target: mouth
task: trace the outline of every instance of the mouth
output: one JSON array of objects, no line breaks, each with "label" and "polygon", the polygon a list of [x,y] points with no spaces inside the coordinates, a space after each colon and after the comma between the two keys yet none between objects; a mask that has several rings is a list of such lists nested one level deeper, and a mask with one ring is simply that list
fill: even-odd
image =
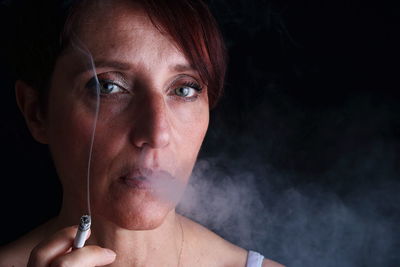
[{"label": "mouth", "polygon": [[147,190],[152,191],[157,190],[164,190],[174,186],[177,182],[177,179],[170,174],[169,172],[165,171],[154,171],[147,169],[136,169],[138,170],[131,171],[126,173],[120,177],[121,182],[122,182],[129,187],[142,190]]},{"label": "mouth", "polygon": [[184,190],[185,186],[183,182],[179,179],[166,171],[155,171],[148,169],[137,169],[133,171],[129,171],[124,174],[120,176],[119,181],[120,179],[121,184],[127,188],[139,191],[143,191],[148,192],[160,199],[166,201],[174,203],[178,202]]},{"label": "mouth", "polygon": [[143,190],[152,190],[153,188],[152,184],[147,177],[143,176],[133,177],[128,177],[124,176],[120,178],[123,183],[129,187],[130,187]]}]

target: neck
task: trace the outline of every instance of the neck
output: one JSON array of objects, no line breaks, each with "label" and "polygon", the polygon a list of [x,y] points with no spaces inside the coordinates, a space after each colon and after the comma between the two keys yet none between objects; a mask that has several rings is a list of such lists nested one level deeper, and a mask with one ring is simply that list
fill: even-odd
[{"label": "neck", "polygon": [[[89,239],[86,243],[88,245],[96,245],[111,249],[116,252],[117,256],[116,261],[111,266],[179,266],[180,258],[184,239],[183,235],[183,231],[179,216],[175,212],[175,210],[171,210],[161,225],[155,229],[138,231],[124,229],[113,223],[101,217],[92,216],[91,235]],[[60,214],[54,222],[55,228],[62,228],[69,225],[78,224],[80,215],[69,212],[70,210],[63,206]]]}]

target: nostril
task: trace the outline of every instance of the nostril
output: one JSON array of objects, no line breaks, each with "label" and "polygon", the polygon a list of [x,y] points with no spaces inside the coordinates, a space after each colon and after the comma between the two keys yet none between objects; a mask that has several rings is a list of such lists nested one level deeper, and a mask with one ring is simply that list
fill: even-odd
[{"label": "nostril", "polygon": [[168,145],[170,140],[170,136],[168,132],[167,131],[169,130],[155,130],[155,129],[150,132],[145,133],[147,132],[141,131],[142,132],[135,131],[133,134],[133,142],[136,147],[141,148],[145,147],[146,145],[152,148],[162,148]]},{"label": "nostril", "polygon": [[146,144],[153,148],[160,148],[164,147],[168,145],[170,141],[170,126],[168,114],[167,109],[165,105],[164,100],[161,96],[154,96],[147,99],[145,107],[135,114],[134,125],[132,131],[132,140],[135,146],[142,148]]},{"label": "nostril", "polygon": [[159,148],[161,148],[167,146],[169,143],[170,136],[169,131],[170,130],[166,128],[159,131],[159,133],[155,136],[154,141],[154,147]]}]

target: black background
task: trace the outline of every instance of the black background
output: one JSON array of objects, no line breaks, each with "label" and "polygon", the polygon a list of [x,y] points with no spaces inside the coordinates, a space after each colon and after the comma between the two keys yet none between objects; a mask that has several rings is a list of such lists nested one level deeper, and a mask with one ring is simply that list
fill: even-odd
[{"label": "black background", "polygon": [[[344,227],[339,238],[349,236],[350,240],[342,240],[331,250],[318,250],[327,243],[337,242],[338,235],[328,235],[328,240],[318,239],[304,244],[302,239],[320,235],[324,227],[306,236],[284,235],[286,224],[292,219],[273,209],[268,216],[276,218],[277,228],[252,246],[266,255],[289,266],[400,266],[399,231],[398,224],[400,217],[399,144],[400,138],[399,27],[398,18],[400,10],[393,4],[382,2],[368,3],[364,1],[253,1],[208,1],[221,27],[227,43],[230,59],[224,97],[212,114],[210,128],[200,155],[201,159],[217,159],[215,165],[219,170],[250,171],[256,176],[256,184],[266,205],[274,206],[274,200],[282,201],[291,189],[301,193],[312,205],[311,221],[309,229],[305,224],[294,228],[294,232],[313,232],[313,216],[330,218],[324,201],[328,195],[356,214],[359,222],[366,221],[361,240],[351,239],[358,226]],[[2,173],[0,185],[0,198],[2,219],[1,244],[8,242],[57,214],[61,198],[61,191],[46,148],[32,140],[15,105],[12,78],[7,72],[7,66],[1,66],[2,89],[1,106],[1,125]],[[338,248],[352,241],[360,245],[349,255]],[[219,227],[214,226],[223,236],[237,243],[242,244]],[[277,244],[298,243],[295,247]],[[277,242],[263,246],[269,239]],[[384,228],[385,233],[374,230]]]}]

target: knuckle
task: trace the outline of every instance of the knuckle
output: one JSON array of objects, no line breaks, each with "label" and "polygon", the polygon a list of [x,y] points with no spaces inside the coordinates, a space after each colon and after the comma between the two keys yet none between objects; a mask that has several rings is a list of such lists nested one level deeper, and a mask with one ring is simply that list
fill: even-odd
[{"label": "knuckle", "polygon": [[82,251],[87,251],[87,253],[94,253],[96,254],[101,252],[102,250],[103,249],[98,246],[92,245],[86,245],[88,246],[84,246],[82,249]]},{"label": "knuckle", "polygon": [[69,261],[66,261],[57,259],[53,261],[50,265],[50,267],[71,267],[71,265],[67,262]]},{"label": "knuckle", "polygon": [[90,258],[95,261],[98,262],[108,261],[110,259],[110,255],[105,248],[104,248],[97,246],[87,246],[85,252],[86,250],[87,255],[90,255]]},{"label": "knuckle", "polygon": [[93,252],[94,253],[98,254],[102,254],[104,253],[104,249],[98,246],[92,246],[91,248]]},{"label": "knuckle", "polygon": [[46,254],[44,250],[39,246],[37,246],[31,251],[29,259],[29,266],[35,266],[37,265],[45,259]]},{"label": "knuckle", "polygon": [[64,236],[65,235],[71,235],[75,234],[77,230],[77,226],[69,226],[71,227],[62,228],[64,229],[60,230],[60,234]]}]

